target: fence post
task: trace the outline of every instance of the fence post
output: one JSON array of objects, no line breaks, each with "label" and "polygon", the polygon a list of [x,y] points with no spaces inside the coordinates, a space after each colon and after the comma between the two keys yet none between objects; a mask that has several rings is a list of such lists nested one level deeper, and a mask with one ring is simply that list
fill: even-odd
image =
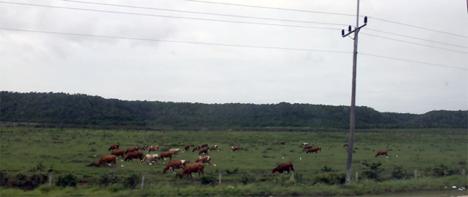
[{"label": "fence post", "polygon": [[461,173],[464,177],[466,174],[466,170],[464,169],[462,169]]},{"label": "fence post", "polygon": [[48,172],[48,186],[52,186],[52,180],[53,176],[52,178],[52,172]]},{"label": "fence post", "polygon": [[144,188],[144,185],[145,177],[146,176],[142,175],[141,182],[141,190],[145,189]]},{"label": "fence post", "polygon": [[219,172],[218,177],[218,184],[221,184],[222,182],[222,176],[221,172]]},{"label": "fence post", "polygon": [[355,177],[357,183],[359,180],[359,172],[357,171],[355,173]]}]

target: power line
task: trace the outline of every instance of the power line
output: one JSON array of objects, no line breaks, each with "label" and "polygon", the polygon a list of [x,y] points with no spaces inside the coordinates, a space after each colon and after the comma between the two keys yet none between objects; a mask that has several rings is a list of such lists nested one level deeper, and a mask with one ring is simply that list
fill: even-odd
[{"label": "power line", "polygon": [[374,37],[382,39],[384,39],[399,42],[409,44],[425,47],[430,48],[442,50],[447,51],[464,54],[468,54],[468,52],[467,51],[463,51],[446,48],[434,46],[422,44],[415,42],[408,41],[399,39],[397,39],[385,36],[378,35],[374,34],[366,33],[363,32],[362,34],[363,34]]},{"label": "power line", "polygon": [[440,41],[434,40],[424,39],[414,36],[413,36],[406,34],[397,33],[385,31],[380,30],[371,28],[367,28],[368,31],[371,31],[379,33],[383,33],[392,35],[402,37],[409,38],[417,40],[419,40],[427,42],[435,43],[443,45],[451,46],[461,48],[468,48],[468,46],[458,45],[459,44],[448,43]]},{"label": "power line", "polygon": [[262,25],[271,26],[290,27],[299,28],[314,29],[331,30],[336,31],[340,29],[336,28],[328,27],[310,26],[290,25],[283,24],[267,23],[256,22],[237,21],[218,19],[203,18],[191,17],[178,16],[164,15],[150,14],[131,12],[116,11],[106,10],[94,9],[82,8],[70,7],[58,6],[38,4],[24,3],[10,2],[0,1],[0,4],[7,4],[16,5],[29,6],[38,7],[53,8],[73,10],[86,11],[103,13],[118,14],[133,15],[153,17],[158,17],[178,19],[199,20],[204,21],[219,22],[232,23],[245,24]]},{"label": "power line", "polygon": [[444,34],[453,36],[467,39],[468,37],[467,35],[458,34],[450,32],[444,31],[428,28],[421,26],[405,23],[382,18],[376,17],[372,17],[372,19],[388,23],[400,25],[417,29],[434,32]]},{"label": "power line", "polygon": [[356,15],[346,13],[334,12],[323,11],[311,10],[296,9],[288,8],[273,7],[265,6],[252,5],[235,3],[219,2],[208,1],[202,0],[185,0],[188,1],[200,3],[214,4],[223,5],[235,6],[242,7],[256,8],[267,9],[276,10],[289,11],[302,12],[320,14],[332,15],[345,16],[354,16]]},{"label": "power line", "polygon": [[142,38],[134,37],[103,35],[90,34],[76,33],[60,32],[52,31],[47,31],[27,29],[14,28],[4,27],[0,27],[1,30],[12,31],[28,32],[37,33],[50,34],[70,36],[89,37],[109,39],[131,40],[142,41],[158,42],[177,43],[185,44],[202,45],[216,46],[231,47],[245,48],[262,49],[271,49],[293,51],[316,52],[330,53],[345,54],[351,54],[347,51],[333,50],[322,49],[300,48],[290,48],[286,47],[266,46],[248,45],[238,44],[231,44],[210,42],[190,41],[167,40],[161,39]]},{"label": "power line", "polygon": [[[320,11],[299,9],[285,8],[275,7],[263,6],[244,4],[235,3],[217,2],[202,0],[185,0],[187,1],[210,4],[225,5],[242,7],[257,8],[274,10],[291,11],[307,13],[323,14],[330,15],[335,15],[353,17],[356,15],[351,14],[335,12]],[[373,20],[405,26],[416,29],[444,34],[449,35],[455,37],[464,38],[468,38],[468,36],[466,35],[458,34],[450,32],[438,30],[416,25],[400,22],[378,17],[368,16]]]},{"label": "power line", "polygon": [[230,17],[247,18],[251,19],[270,20],[286,22],[305,23],[309,23],[314,24],[343,26],[345,24],[337,23],[332,23],[315,21],[305,20],[286,19],[282,18],[259,17],[254,16],[238,15],[228,14],[224,14],[208,12],[195,11],[187,10],[180,10],[174,9],[160,8],[152,7],[136,6],[130,5],[116,4],[104,3],[92,2],[76,0],[63,0],[61,1],[69,2],[85,4],[101,5],[119,7],[132,8],[141,9],[154,10],[163,11],[178,12],[182,13],[199,14],[217,16]]},{"label": "power line", "polygon": [[[11,31],[25,32],[47,34],[67,36],[74,36],[94,38],[105,39],[132,40],[140,41],[157,42],[175,43],[197,45],[215,46],[228,47],[245,48],[260,49],[269,49],[289,51],[314,52],[328,53],[345,54],[352,54],[348,51],[332,50],[323,49],[301,48],[291,48],[287,47],[265,46],[253,45],[231,44],[210,42],[190,41],[167,40],[159,39],[144,38],[132,37],[119,36],[101,35],[92,34],[74,33],[47,31],[27,29],[14,28],[4,27],[0,27],[0,30]],[[443,67],[453,69],[468,70],[468,68],[460,66],[453,66],[420,61],[395,57],[385,56],[375,54],[367,53],[359,53],[366,56],[370,56],[378,58],[388,59],[406,62],[413,63],[423,64],[431,66]]]},{"label": "power line", "polygon": [[440,67],[453,69],[457,69],[461,70],[468,71],[468,67],[458,66],[453,66],[441,64],[439,64],[427,62],[416,60],[409,59],[403,58],[393,57],[380,55],[376,54],[368,53],[360,53],[361,55],[374,57],[379,58],[392,60],[404,62],[413,63],[422,64],[430,66]]}]

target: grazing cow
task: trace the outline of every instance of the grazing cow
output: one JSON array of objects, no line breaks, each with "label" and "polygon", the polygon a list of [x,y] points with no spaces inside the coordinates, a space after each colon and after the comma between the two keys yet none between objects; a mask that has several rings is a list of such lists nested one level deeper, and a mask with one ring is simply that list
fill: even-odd
[{"label": "grazing cow", "polygon": [[187,151],[192,147],[194,147],[194,145],[192,144],[188,145],[185,145],[184,150]]},{"label": "grazing cow", "polygon": [[179,169],[184,167],[188,162],[189,164],[189,161],[183,160],[170,160],[166,165],[163,171],[163,173],[165,173],[169,170],[174,171],[175,169]]},{"label": "grazing cow", "polygon": [[288,174],[291,171],[295,172],[294,167],[291,161],[287,163],[284,163],[278,165],[278,166],[273,169],[272,168],[272,172],[273,174],[277,172],[279,173],[283,173],[285,170]]},{"label": "grazing cow", "polygon": [[231,146],[231,149],[233,152],[238,151],[241,149],[240,146]]},{"label": "grazing cow", "polygon": [[382,156],[388,156],[389,151],[391,151],[391,149],[381,149],[383,150],[378,150],[375,155],[375,157]]},{"label": "grazing cow", "polygon": [[319,147],[311,147],[307,149],[304,151],[307,153],[317,153],[321,151],[321,148]]},{"label": "grazing cow", "polygon": [[307,144],[307,146],[306,144],[303,148],[304,153],[305,152],[309,149],[315,147],[312,145]]},{"label": "grazing cow", "polygon": [[126,149],[125,154],[129,154],[127,153],[138,151],[140,148],[136,146],[132,147],[130,147]]},{"label": "grazing cow", "polygon": [[125,155],[124,160],[126,161],[136,159],[143,160],[144,156],[142,152],[138,151],[132,151],[134,152],[130,152]]},{"label": "grazing cow", "polygon": [[120,149],[113,149],[111,152],[111,154],[116,156],[119,157],[117,156],[124,157],[125,153],[125,151]]},{"label": "grazing cow", "polygon": [[160,147],[159,146],[155,146],[151,145],[152,146],[148,146],[144,147],[144,151],[145,150],[149,152],[154,151],[159,151],[160,149]]},{"label": "grazing cow", "polygon": [[219,148],[219,146],[215,144],[215,145],[212,146],[208,149],[213,150],[218,150]]},{"label": "grazing cow", "polygon": [[206,163],[211,164],[211,157],[209,156],[199,156],[197,160],[194,162],[199,163]]},{"label": "grazing cow", "polygon": [[192,173],[198,173],[200,177],[202,173],[203,175],[204,173],[204,167],[203,163],[195,163],[191,164],[187,164],[183,169],[182,176],[187,176],[192,177]]},{"label": "grazing cow", "polygon": [[110,151],[115,149],[119,149],[119,144],[113,144],[107,149]]},{"label": "grazing cow", "polygon": [[208,149],[208,147],[204,147],[199,150],[199,155],[204,154],[208,154],[209,147]]},{"label": "grazing cow", "polygon": [[172,158],[175,153],[170,151],[165,151],[167,152],[161,152],[160,155],[160,159],[164,159],[164,161],[166,157],[167,158],[172,159]]},{"label": "grazing cow", "polygon": [[108,166],[113,165],[117,164],[116,163],[117,157],[114,155],[103,155],[98,161],[94,162],[91,163],[86,166],[94,166],[99,167],[105,164],[110,165]]},{"label": "grazing cow", "polygon": [[149,163],[153,163],[157,162],[158,158],[159,160],[159,155],[157,154],[146,154],[144,158],[144,161]]}]

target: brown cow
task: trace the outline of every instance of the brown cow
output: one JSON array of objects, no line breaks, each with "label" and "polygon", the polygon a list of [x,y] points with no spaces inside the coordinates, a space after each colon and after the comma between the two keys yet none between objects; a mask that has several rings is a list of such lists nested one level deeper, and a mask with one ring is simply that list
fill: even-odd
[{"label": "brown cow", "polygon": [[152,146],[145,146],[144,149],[145,150],[149,152],[154,151],[159,151],[160,149],[160,147],[159,146],[155,146],[151,145]]},{"label": "brown cow", "polygon": [[125,151],[120,149],[113,149],[111,152],[111,154],[116,156],[119,157],[117,156],[124,157],[125,153]]},{"label": "brown cow", "polygon": [[283,173],[285,170],[288,174],[291,171],[295,172],[294,167],[291,161],[287,163],[285,163],[279,164],[276,168],[272,169],[272,172],[273,174],[277,172],[279,173]]},{"label": "brown cow", "polygon": [[90,166],[94,166],[99,167],[105,164],[110,165],[108,166],[113,165],[117,164],[116,163],[117,157],[114,155],[103,155],[98,161],[90,163],[90,164],[87,165]]},{"label": "brown cow", "polygon": [[201,163],[206,163],[211,164],[211,157],[209,156],[199,156],[197,160],[194,162]]},{"label": "brown cow", "polygon": [[132,151],[134,152],[130,152],[125,155],[124,160],[126,161],[136,159],[143,160],[144,156],[144,154],[142,152],[138,151]]},{"label": "brown cow", "polygon": [[208,154],[209,147],[208,149],[208,147],[204,147],[199,150],[199,155],[204,154]]},{"label": "brown cow", "polygon": [[383,150],[378,150],[375,155],[375,157],[382,156],[388,156],[389,151],[391,151],[391,149],[381,149]]},{"label": "brown cow", "polygon": [[321,148],[319,147],[311,147],[307,149],[304,151],[307,153],[316,153],[321,152]]},{"label": "brown cow", "polygon": [[188,163],[189,163],[189,161],[183,160],[170,160],[166,165],[163,171],[163,173],[165,173],[169,170],[174,171],[175,169],[179,169],[183,167]]},{"label": "brown cow", "polygon": [[188,176],[192,177],[192,173],[198,173],[200,177],[202,173],[203,175],[204,173],[204,167],[203,163],[200,163],[196,162],[198,163],[188,164],[183,168],[182,176]]},{"label": "brown cow", "polygon": [[241,149],[240,146],[231,146],[231,149],[233,152],[238,151]]},{"label": "brown cow", "polygon": [[125,154],[128,154],[130,152],[134,152],[139,150],[140,148],[136,146],[132,147],[130,147],[126,149]]},{"label": "brown cow", "polygon": [[167,158],[172,159],[172,158],[175,153],[170,151],[165,151],[167,152],[161,152],[159,157],[161,158],[159,159],[164,159],[164,161],[166,157]]},{"label": "brown cow", "polygon": [[110,151],[115,149],[119,149],[119,144],[113,144],[107,149]]},{"label": "brown cow", "polygon": [[150,164],[158,162],[156,161],[159,160],[159,155],[157,154],[146,154],[143,160],[148,163]]}]

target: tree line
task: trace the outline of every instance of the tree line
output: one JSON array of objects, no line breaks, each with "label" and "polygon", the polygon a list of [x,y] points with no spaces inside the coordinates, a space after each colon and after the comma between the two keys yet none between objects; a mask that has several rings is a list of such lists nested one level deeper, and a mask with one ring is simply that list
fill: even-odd
[{"label": "tree line", "polygon": [[[349,119],[349,107],[324,105],[280,103],[276,104],[243,104],[237,103],[219,104],[185,103],[149,101],[127,101],[115,99],[107,99],[97,96],[92,96],[81,94],[51,93],[24,93],[0,91],[0,122],[7,123],[30,123],[57,126],[130,128],[161,129],[229,130],[266,129],[300,129],[321,128],[342,129],[348,127]],[[361,106],[357,108],[357,128],[468,128],[468,111],[432,111],[422,114],[396,113],[387,113],[379,112],[369,107]]]}]

